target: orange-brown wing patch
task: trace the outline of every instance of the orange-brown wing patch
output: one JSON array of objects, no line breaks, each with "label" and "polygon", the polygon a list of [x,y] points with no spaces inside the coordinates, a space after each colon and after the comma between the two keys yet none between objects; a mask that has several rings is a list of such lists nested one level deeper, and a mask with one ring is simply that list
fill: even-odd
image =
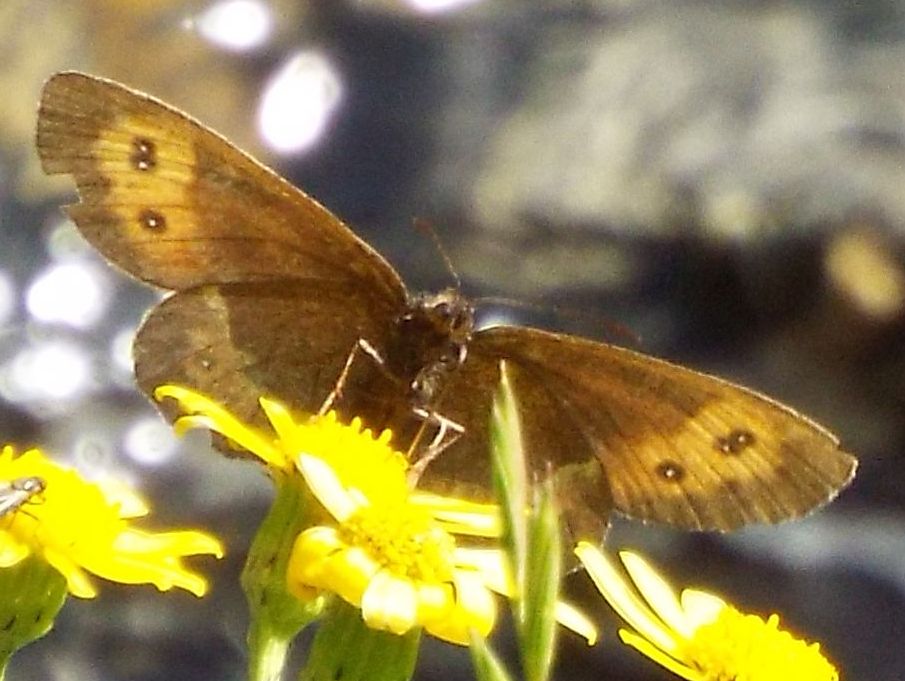
[{"label": "orange-brown wing patch", "polygon": [[39,110],[37,146],[46,173],[70,173],[76,181],[81,201],[68,210],[82,232],[107,258],[140,279],[172,290],[205,284],[292,279],[350,282],[375,290],[375,299],[391,310],[403,304],[406,295],[401,280],[386,262],[325,208],[213,132],[182,113],[150,97],[113,82],[78,73],[60,73],[46,83]]},{"label": "orange-brown wing patch", "polygon": [[[601,470],[615,508],[629,516],[694,529],[730,530],[751,523],[771,523],[803,516],[833,498],[854,476],[857,460],[839,448],[838,440],[822,427],[793,410],[752,391],[700,373],[621,348],[572,337],[528,329],[503,327],[480,332],[471,344],[472,357],[505,359],[519,370],[521,388],[518,394],[525,423],[552,424],[566,420],[572,436],[542,444],[544,451],[530,451],[532,466],[575,464],[576,453],[588,452]],[[455,399],[443,406],[444,413],[455,418]]]}]

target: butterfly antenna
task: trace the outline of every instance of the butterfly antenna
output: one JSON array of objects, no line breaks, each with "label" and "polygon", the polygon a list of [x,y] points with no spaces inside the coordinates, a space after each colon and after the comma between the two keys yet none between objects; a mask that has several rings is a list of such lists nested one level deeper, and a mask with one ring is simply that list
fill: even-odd
[{"label": "butterfly antenna", "polygon": [[454,281],[456,290],[461,290],[461,280],[443,244],[432,223],[425,219],[416,217],[413,221],[415,229],[429,236],[443,261],[448,272]]},{"label": "butterfly antenna", "polygon": [[562,319],[569,319],[573,321],[586,323],[590,320],[603,326],[605,335],[619,338],[640,347],[642,343],[640,336],[624,325],[609,319],[603,318],[599,315],[590,313],[586,310],[560,305],[542,305],[521,300],[495,296],[485,296],[472,299],[476,305],[496,305],[528,310],[539,313],[548,314],[552,313]]}]

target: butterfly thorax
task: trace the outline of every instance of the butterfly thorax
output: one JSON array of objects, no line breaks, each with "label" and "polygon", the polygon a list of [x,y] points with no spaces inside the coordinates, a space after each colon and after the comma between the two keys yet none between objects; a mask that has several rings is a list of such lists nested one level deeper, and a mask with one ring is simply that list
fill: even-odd
[{"label": "butterfly thorax", "polygon": [[397,320],[397,336],[394,347],[389,348],[388,356],[392,362],[390,369],[395,375],[409,379],[410,398],[415,406],[429,406],[440,392],[447,377],[465,362],[467,354],[467,348],[474,329],[474,309],[468,300],[456,288],[448,288],[436,293],[420,293],[412,296],[406,310]]}]

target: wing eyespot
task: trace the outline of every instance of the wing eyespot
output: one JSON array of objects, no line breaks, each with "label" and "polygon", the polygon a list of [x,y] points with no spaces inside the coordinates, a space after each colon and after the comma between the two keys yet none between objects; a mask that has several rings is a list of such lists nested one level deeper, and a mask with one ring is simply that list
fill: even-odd
[{"label": "wing eyespot", "polygon": [[166,218],[160,212],[150,209],[143,209],[138,216],[138,221],[141,227],[149,231],[156,232],[163,232],[166,228]]},{"label": "wing eyespot", "polygon": [[659,463],[656,468],[656,472],[660,477],[662,479],[669,482],[680,482],[684,479],[686,472],[683,466],[672,460],[666,460]]},{"label": "wing eyespot", "polygon": [[733,429],[728,436],[715,438],[714,447],[723,454],[728,455],[735,455],[739,454],[756,442],[756,438],[751,431],[744,429]]},{"label": "wing eyespot", "polygon": [[136,170],[144,172],[152,170],[157,167],[157,148],[155,143],[150,139],[143,137],[136,137],[133,141],[133,150],[130,156],[130,162]]}]

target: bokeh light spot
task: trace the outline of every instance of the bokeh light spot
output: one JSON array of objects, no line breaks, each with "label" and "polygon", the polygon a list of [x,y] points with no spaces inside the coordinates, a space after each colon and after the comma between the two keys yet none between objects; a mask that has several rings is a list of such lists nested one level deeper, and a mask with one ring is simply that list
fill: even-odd
[{"label": "bokeh light spot", "polygon": [[44,322],[60,323],[82,329],[89,328],[98,322],[106,310],[109,303],[109,286],[106,276],[99,267],[80,261],[73,261],[53,265],[46,269],[33,281],[26,294],[26,307],[34,319]]},{"label": "bokeh light spot", "polygon": [[140,464],[151,466],[163,463],[170,459],[178,449],[178,440],[168,424],[159,416],[141,418],[130,426],[124,437],[124,451],[133,460]]},{"label": "bokeh light spot", "polygon": [[417,11],[428,14],[452,12],[480,2],[482,0],[406,0],[407,4]]},{"label": "bokeh light spot", "polygon": [[224,0],[213,4],[197,17],[186,22],[188,28],[197,30],[200,35],[212,43],[226,49],[239,52],[252,50],[265,44],[271,35],[273,28],[273,17],[269,7],[258,0]]},{"label": "bokeh light spot", "polygon": [[87,354],[80,346],[62,341],[48,341],[22,349],[5,368],[3,378],[0,382],[0,390],[7,399],[13,402],[23,402],[63,400],[69,400],[87,390],[91,376],[91,364]]},{"label": "bokeh light spot", "polygon": [[292,58],[272,76],[265,89],[259,106],[258,117],[259,129],[264,140],[275,151],[286,154],[299,152],[311,148],[322,136],[332,115],[341,99],[341,84],[337,72],[325,57],[315,52],[302,52]]}]

